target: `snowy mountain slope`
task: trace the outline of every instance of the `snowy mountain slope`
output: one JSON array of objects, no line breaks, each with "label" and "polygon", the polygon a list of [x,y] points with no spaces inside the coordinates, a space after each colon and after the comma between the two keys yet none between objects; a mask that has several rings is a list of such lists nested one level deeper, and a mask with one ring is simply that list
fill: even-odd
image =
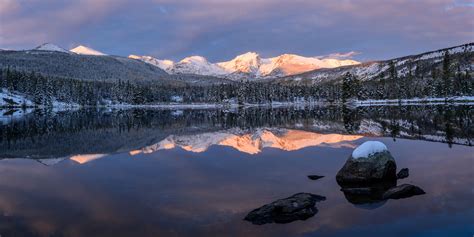
[{"label": "snowy mountain slope", "polygon": [[[300,83],[317,83],[330,81],[340,78],[345,74],[349,72],[357,77],[362,81],[375,79],[384,76],[386,79],[390,74],[389,69],[392,62],[394,65],[398,76],[403,76],[410,72],[413,73],[417,70],[417,66],[419,66],[421,70],[425,70],[428,76],[433,68],[441,63],[445,52],[447,52],[454,57],[471,57],[474,52],[474,43],[470,43],[462,45],[424,53],[416,55],[412,55],[383,61],[376,61],[363,63],[356,65],[350,65],[339,67],[316,70],[310,71],[303,73],[275,79],[273,82],[282,83],[282,82],[291,83],[295,82]],[[472,63],[466,62],[462,65],[469,67]],[[467,70],[472,71],[472,68],[461,68],[462,71]]]},{"label": "snowy mountain slope", "polygon": [[154,58],[150,56],[143,56],[133,55],[129,55],[129,58],[134,59],[140,60],[147,63],[154,65],[164,70],[169,73],[171,72],[171,70],[174,66],[174,62],[170,60],[161,60]]},{"label": "snowy mountain slope", "polygon": [[208,62],[206,58],[199,56],[192,56],[184,59],[174,65],[170,72],[173,74],[192,74],[212,76],[225,75],[226,71],[214,64]]},{"label": "snowy mountain slope", "polygon": [[62,48],[54,44],[49,43],[45,43],[35,48],[34,50],[47,51],[54,51],[56,52],[71,53],[65,49]]},{"label": "snowy mountain slope", "polygon": [[260,68],[262,65],[262,60],[258,54],[254,52],[249,52],[244,54],[237,56],[233,59],[229,61],[217,63],[216,65],[223,69],[228,73],[244,73],[257,75],[261,73],[259,73]]},{"label": "snowy mountain slope", "polygon": [[353,60],[342,60],[329,58],[307,57],[291,54],[286,54],[271,58],[261,58],[260,55],[254,52],[249,52],[238,56],[229,61],[214,63],[210,63],[206,58],[199,56],[192,56],[184,59],[177,63],[170,60],[162,60],[154,58],[150,56],[144,56],[130,55],[129,58],[137,59],[154,65],[172,74],[192,74],[221,77],[229,79],[238,80],[251,78],[258,79],[280,77],[297,74],[308,71],[324,68],[331,68],[349,65],[356,65],[360,63]]},{"label": "snowy mountain slope", "polygon": [[78,46],[70,50],[70,52],[77,53],[75,54],[88,55],[102,56],[107,55],[101,52],[85,46],[81,45]]},{"label": "snowy mountain slope", "polygon": [[167,73],[161,69],[140,61],[122,57],[112,56],[103,56],[99,57],[90,55],[84,55],[51,51],[34,50],[18,51],[0,51],[0,69],[11,68],[22,71],[39,73],[44,75],[71,79],[88,80],[116,81],[120,80],[125,81],[129,80],[134,81],[155,81],[159,83],[176,83],[176,81],[169,78]]}]

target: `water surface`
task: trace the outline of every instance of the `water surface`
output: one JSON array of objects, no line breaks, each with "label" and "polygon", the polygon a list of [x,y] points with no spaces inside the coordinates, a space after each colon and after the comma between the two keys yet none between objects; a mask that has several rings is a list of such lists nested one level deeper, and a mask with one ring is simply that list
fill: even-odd
[{"label": "water surface", "polygon": [[[14,118],[11,111],[2,118],[0,148],[0,235],[5,236],[349,236],[448,236],[471,236],[474,232],[474,150],[471,145],[474,133],[472,106],[423,106],[348,108],[329,107],[323,108],[250,108],[243,110],[126,110],[30,111]],[[397,182],[413,184],[423,188],[426,194],[409,198],[354,205],[346,199],[335,179],[335,175],[356,146],[368,140],[377,140],[385,143],[396,160],[398,169],[410,168],[410,177]],[[301,191],[325,196],[327,200],[316,204],[319,212],[311,219],[283,224],[254,225],[242,220],[249,211],[278,199],[285,198]],[[306,177],[311,174],[324,175],[323,179],[312,181]]]}]

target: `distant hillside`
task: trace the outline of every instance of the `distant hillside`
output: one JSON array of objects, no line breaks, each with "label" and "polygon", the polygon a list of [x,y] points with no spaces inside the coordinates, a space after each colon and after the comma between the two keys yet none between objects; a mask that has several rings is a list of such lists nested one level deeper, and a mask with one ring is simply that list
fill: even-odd
[{"label": "distant hillside", "polygon": [[85,80],[130,80],[139,81],[166,80],[167,73],[160,69],[151,65],[135,60],[120,57],[108,56],[99,56],[81,55],[65,53],[54,51],[30,50],[26,51],[0,51],[0,67],[5,68],[9,67],[16,70],[41,73],[42,75]]},{"label": "distant hillside", "polygon": [[341,79],[346,73],[350,73],[362,81],[386,79],[390,77],[390,67],[393,62],[397,77],[402,77],[406,76],[411,72],[413,76],[422,77],[432,76],[433,70],[441,66],[445,52],[449,53],[456,67],[455,70],[466,71],[472,72],[474,68],[474,42],[462,45],[438,50],[415,55],[406,56],[389,60],[368,62],[357,65],[353,65],[334,68],[323,69],[315,70],[295,75],[275,79],[271,82],[281,83],[312,84],[325,83],[337,79]]}]

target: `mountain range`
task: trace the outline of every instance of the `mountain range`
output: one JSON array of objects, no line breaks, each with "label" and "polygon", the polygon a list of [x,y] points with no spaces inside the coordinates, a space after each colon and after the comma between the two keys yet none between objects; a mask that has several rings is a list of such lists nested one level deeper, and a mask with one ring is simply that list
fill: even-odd
[{"label": "mountain range", "polygon": [[[14,52],[32,55],[37,51],[66,53],[70,55],[87,56],[88,60],[94,58],[89,56],[100,56],[105,60],[112,58],[128,65],[134,61],[141,62],[154,66],[154,71],[161,71],[156,75],[147,79],[154,80],[158,78],[165,81],[170,78],[179,81],[195,81],[201,83],[208,81],[212,83],[225,83],[227,79],[231,81],[252,80],[265,80],[270,82],[299,83],[319,83],[336,79],[349,72],[363,80],[370,80],[383,75],[387,77],[390,63],[394,62],[398,75],[405,75],[411,70],[416,70],[416,64],[421,67],[420,62],[425,70],[431,70],[430,65],[438,64],[446,51],[452,55],[463,53],[468,56],[472,56],[474,43],[470,43],[449,48],[441,49],[424,53],[386,60],[366,62],[360,62],[349,59],[340,59],[328,57],[305,57],[293,54],[285,54],[270,58],[262,58],[257,52],[250,52],[237,56],[231,60],[227,61],[212,63],[202,56],[193,56],[187,57],[178,62],[147,56],[129,55],[128,58],[108,55],[97,50],[81,45],[70,50],[64,49],[56,45],[48,43],[39,46],[32,50]],[[2,56],[12,51],[4,50],[0,56],[0,67],[2,64]],[[464,62],[462,70],[469,69],[470,62]],[[21,68],[25,66],[27,70],[31,70],[30,65],[16,65]],[[128,74],[127,77],[115,76],[120,79],[131,79]],[[98,65],[83,65],[88,68],[93,68]],[[62,71],[75,70],[74,68],[66,68]],[[56,65],[56,66],[68,67],[68,65]],[[135,73],[142,74],[143,70]],[[105,71],[107,65],[103,65]],[[35,61],[30,58],[30,62]]]},{"label": "mountain range", "polygon": [[105,54],[99,51],[83,46],[67,50],[53,44],[44,44],[32,50],[0,50],[0,85],[3,94],[0,105],[19,106],[17,98],[25,98],[21,104],[27,105],[30,100],[34,105],[50,106],[56,102],[62,102],[90,106],[112,104],[124,104],[134,105],[178,102],[183,103],[246,104],[272,104],[276,102],[345,102],[349,100],[368,100],[426,98],[424,99],[459,97],[465,98],[474,94],[473,68],[474,56],[474,42],[462,45],[388,60],[367,62],[321,57],[308,58],[296,55],[286,54],[271,58],[261,58],[258,53],[251,52],[240,55],[229,61],[212,63],[202,56],[188,57],[178,62],[157,59],[149,56],[134,56],[124,57]]},{"label": "mountain range", "polygon": [[162,60],[149,56],[144,56],[130,55],[129,58],[137,59],[154,65],[162,69],[171,74],[194,74],[221,77],[234,80],[241,80],[247,78],[258,79],[279,77],[293,75],[313,70],[325,68],[332,68],[344,66],[361,64],[357,61],[348,59],[343,60],[332,58],[310,57],[305,57],[293,54],[284,54],[276,57],[268,58],[262,58],[257,52],[249,52],[239,55],[229,61],[211,63],[205,58],[201,56],[193,56],[185,58],[177,63],[170,60]]},{"label": "mountain range", "polygon": [[[268,58],[262,58],[257,52],[248,52],[237,56],[231,60],[214,63],[209,62],[205,57],[199,56],[193,56],[187,57],[178,62],[165,59],[158,59],[151,56],[147,56],[129,55],[128,58],[142,61],[164,70],[169,74],[174,75],[191,74],[205,76],[212,76],[234,80],[242,80],[250,78],[255,79],[273,78],[294,75],[309,71],[326,68],[334,68],[342,66],[357,65],[361,62],[349,59],[340,59],[328,57],[305,57],[294,54],[284,54],[279,56]],[[73,53],[81,55],[106,56],[106,54],[94,49],[81,45],[74,48],[69,51],[51,43],[46,43],[35,48],[35,50],[63,52],[64,53]]]},{"label": "mountain range", "polygon": [[263,148],[274,148],[289,151],[299,150],[307,147],[316,146],[329,146],[333,147],[344,146],[351,146],[350,142],[361,138],[364,136],[354,135],[328,134],[324,134],[298,130],[288,129],[281,129],[261,128],[251,133],[238,129],[232,129],[225,131],[214,132],[190,135],[185,135],[179,136],[171,135],[157,143],[143,148],[139,150],[133,150],[129,153],[133,155],[144,153],[152,153],[161,150],[172,149],[178,147],[188,151],[197,152],[203,152],[213,145],[217,145],[231,147],[241,152],[249,154],[256,154],[261,152]]}]

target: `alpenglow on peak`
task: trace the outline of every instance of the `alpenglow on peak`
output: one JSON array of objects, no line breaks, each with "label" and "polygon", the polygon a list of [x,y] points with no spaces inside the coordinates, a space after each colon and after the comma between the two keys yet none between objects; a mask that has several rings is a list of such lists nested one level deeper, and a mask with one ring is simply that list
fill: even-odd
[{"label": "alpenglow on peak", "polygon": [[209,76],[215,76],[238,80],[245,78],[260,78],[279,77],[293,75],[313,70],[325,68],[333,68],[343,66],[356,65],[361,63],[350,59],[342,59],[300,56],[295,54],[284,54],[276,57],[268,58],[262,58],[257,52],[248,52],[237,56],[231,60],[222,62],[212,63],[208,61],[205,57],[199,56],[195,56],[187,57],[176,63],[170,60],[157,59],[150,56],[143,56],[131,55],[128,57],[143,61],[159,67],[172,74],[193,74]]}]

